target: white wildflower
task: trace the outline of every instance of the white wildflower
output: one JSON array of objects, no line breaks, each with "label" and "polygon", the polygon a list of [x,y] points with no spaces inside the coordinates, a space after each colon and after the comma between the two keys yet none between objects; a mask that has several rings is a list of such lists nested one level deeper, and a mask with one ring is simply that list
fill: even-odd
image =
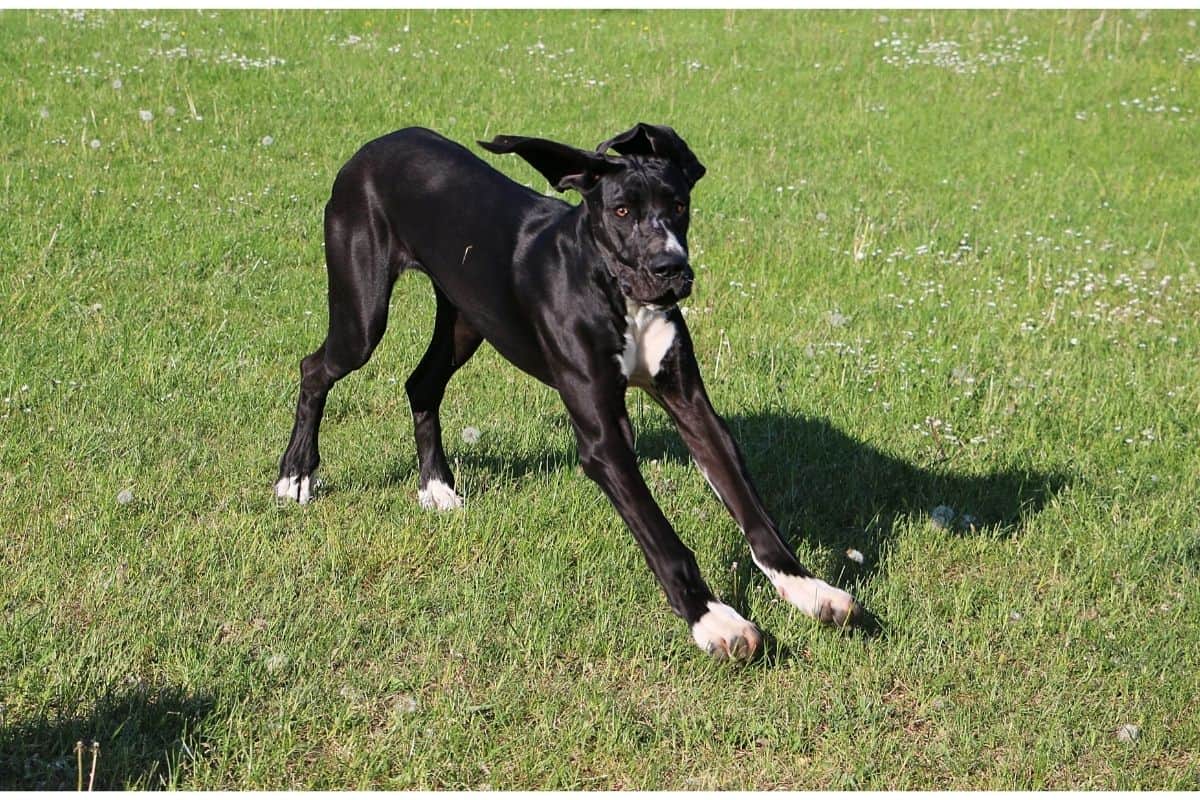
[{"label": "white wildflower", "polygon": [[481,434],[480,430],[472,426],[468,426],[462,430],[462,440],[468,444],[475,444],[480,440]]}]

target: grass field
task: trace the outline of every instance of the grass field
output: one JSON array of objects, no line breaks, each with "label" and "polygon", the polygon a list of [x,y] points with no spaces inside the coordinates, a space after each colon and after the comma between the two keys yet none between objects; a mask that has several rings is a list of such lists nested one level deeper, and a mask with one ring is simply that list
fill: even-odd
[{"label": "grass field", "polygon": [[[75,787],[77,740],[98,741],[96,788],[1200,788],[1200,456],[1200,270],[1200,33],[1196,13],[290,12],[6,11],[0,27],[0,788]],[[464,141],[517,132],[590,146],[640,120],[673,125],[709,168],[693,195],[692,250],[699,281],[687,314],[712,397],[741,442],[763,495],[810,568],[855,594],[883,620],[878,636],[845,636],[810,623],[776,598],[660,411],[630,394],[645,477],[719,594],[771,634],[764,659],[743,668],[711,662],[670,612],[621,520],[582,473],[558,398],[486,349],[454,380],[442,415],[466,510],[441,516],[419,509],[405,379],[425,348],[434,310],[428,281],[413,273],[397,283],[389,334],[371,363],[334,390],[322,434],[324,493],[310,507],[278,506],[270,491],[294,410],[298,360],[319,344],[325,326],[320,216],[334,172],[365,140],[416,123]],[[503,171],[540,189],[546,184],[519,159],[488,156]],[[932,522],[939,505],[954,509],[948,526]]]}]

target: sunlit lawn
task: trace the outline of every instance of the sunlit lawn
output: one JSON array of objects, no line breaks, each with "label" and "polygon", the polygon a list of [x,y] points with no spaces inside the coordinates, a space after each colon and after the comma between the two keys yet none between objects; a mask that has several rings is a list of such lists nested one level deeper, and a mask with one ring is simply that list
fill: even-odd
[{"label": "sunlit lawn", "polygon": [[[360,12],[3,12],[0,16],[0,633],[0,788],[75,787],[77,741],[97,742],[95,787],[282,788],[1197,788],[1200,783],[1200,529],[1196,525],[1200,283],[1196,230],[1200,177],[1200,37],[1193,12]],[[717,592],[771,634],[765,658],[742,669],[712,663],[666,606],[633,541],[598,489],[581,475],[560,401],[486,348],[452,383],[442,417],[466,510],[443,516],[420,510],[405,381],[427,343],[434,308],[427,280],[413,273],[397,284],[388,336],[370,364],[334,390],[322,434],[324,493],[307,508],[277,506],[270,490],[291,423],[299,359],[319,344],[326,322],[320,215],[334,173],[362,142],[407,124],[427,125],[467,144],[500,133],[532,134],[589,147],[642,119],[676,127],[709,169],[693,196],[692,250],[699,283],[686,311],[712,396],[740,440],[765,499],[815,572],[855,592],[883,621],[880,635],[845,637],[795,615],[753,570],[740,536],[654,404],[629,396],[646,478]],[[488,155],[490,163],[541,190],[545,182],[522,162]]]}]

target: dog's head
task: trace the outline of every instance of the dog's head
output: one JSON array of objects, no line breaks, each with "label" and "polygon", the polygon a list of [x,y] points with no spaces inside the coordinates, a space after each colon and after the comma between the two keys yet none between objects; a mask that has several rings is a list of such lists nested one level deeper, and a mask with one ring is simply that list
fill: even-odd
[{"label": "dog's head", "polygon": [[[691,189],[706,171],[681,137],[668,127],[640,123],[632,129],[602,143],[594,152],[543,139],[503,135],[479,144],[493,153],[516,153],[532,165],[559,191],[575,189],[583,196],[591,222],[593,237],[608,256],[609,266],[622,292],[635,302],[669,307],[690,293],[694,276],[688,260],[687,237]],[[620,156],[607,155],[614,149]]]}]

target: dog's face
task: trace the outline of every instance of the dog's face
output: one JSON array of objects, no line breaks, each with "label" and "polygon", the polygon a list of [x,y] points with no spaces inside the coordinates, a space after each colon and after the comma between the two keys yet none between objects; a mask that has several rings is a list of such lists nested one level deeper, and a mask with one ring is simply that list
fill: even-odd
[{"label": "dog's face", "polygon": [[611,257],[611,268],[623,294],[635,302],[660,306],[671,306],[690,294],[694,276],[688,260],[687,237],[689,217],[690,187],[679,168],[665,158],[626,156],[624,169],[603,177],[592,191],[585,194],[595,238]]},{"label": "dog's face", "polygon": [[[594,153],[542,139],[502,136],[481,145],[495,153],[517,152],[544,175],[559,191],[575,188],[583,195],[597,244],[606,252],[612,274],[624,295],[635,303],[670,307],[690,294],[694,276],[688,260],[687,238],[691,188],[706,171],[682,139],[671,128],[641,124],[601,144]],[[610,149],[616,150],[622,157],[604,155]]]}]

